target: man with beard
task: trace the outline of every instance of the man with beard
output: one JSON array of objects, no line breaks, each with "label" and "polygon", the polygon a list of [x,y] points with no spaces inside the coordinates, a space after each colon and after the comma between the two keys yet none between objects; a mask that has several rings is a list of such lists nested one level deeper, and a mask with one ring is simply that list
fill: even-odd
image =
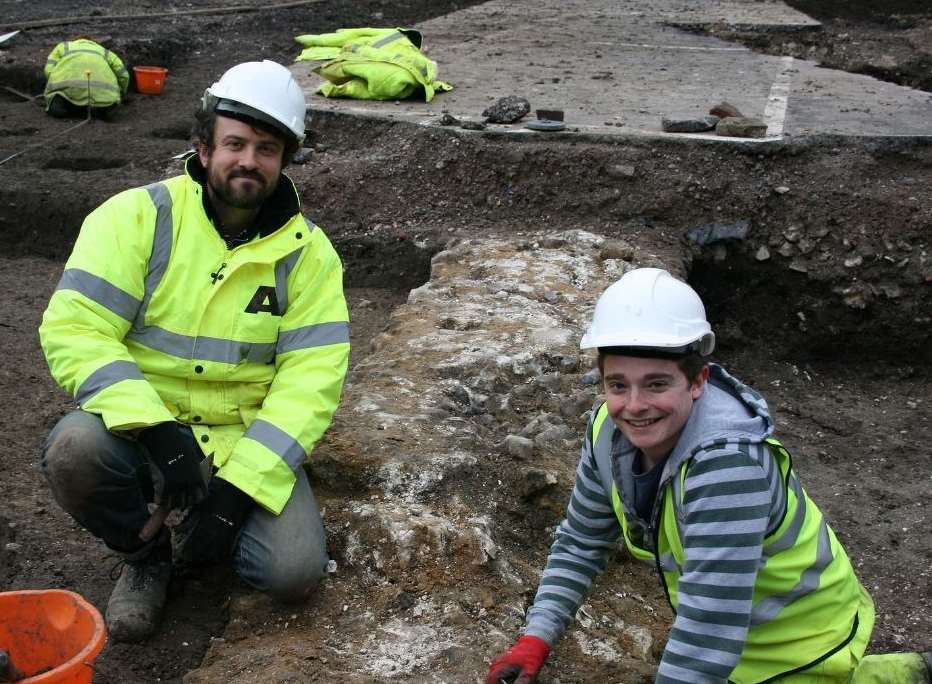
[{"label": "man with beard", "polygon": [[[40,327],[40,340],[53,376],[74,397],[79,409],[65,415],[48,435],[40,464],[58,504],[125,561],[106,610],[111,639],[140,642],[157,628],[172,572],[228,559],[244,582],[283,601],[304,601],[325,574],[328,561],[322,522],[303,465],[338,405],[349,354],[348,315],[342,289],[342,264],[324,233],[302,216],[297,191],[282,170],[304,139],[305,99],[287,68],[266,60],[235,65],[206,91],[196,118],[197,152],[185,160],[185,174],[116,195],[87,216]],[[171,510],[172,530],[160,525]]]}]

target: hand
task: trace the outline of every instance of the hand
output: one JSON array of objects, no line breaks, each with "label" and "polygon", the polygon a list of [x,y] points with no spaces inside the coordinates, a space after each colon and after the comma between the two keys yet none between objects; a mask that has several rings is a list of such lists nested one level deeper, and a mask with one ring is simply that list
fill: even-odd
[{"label": "hand", "polygon": [[182,538],[177,548],[176,559],[179,566],[198,565],[223,561],[230,557],[237,534],[254,507],[254,500],[230,482],[215,476],[210,481],[207,496],[189,515],[187,520],[183,522],[179,531]]},{"label": "hand", "polygon": [[201,471],[200,464],[203,454],[189,426],[173,421],[146,428],[139,433],[138,440],[148,451],[151,461],[161,472],[164,482],[159,503],[168,509],[183,509],[193,505],[205,496],[206,492],[205,478]]},{"label": "hand", "polygon": [[499,684],[506,682],[516,684],[530,684],[535,681],[539,672],[550,652],[550,646],[540,638],[528,635],[520,637],[514,646],[494,661],[490,667],[485,684]]}]

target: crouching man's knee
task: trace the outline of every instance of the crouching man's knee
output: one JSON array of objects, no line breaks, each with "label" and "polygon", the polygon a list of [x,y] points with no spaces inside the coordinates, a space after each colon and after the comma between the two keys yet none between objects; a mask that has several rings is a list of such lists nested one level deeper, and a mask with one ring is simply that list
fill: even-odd
[{"label": "crouching man's knee", "polygon": [[285,603],[300,603],[306,601],[315,591],[320,583],[326,575],[326,559],[315,559],[301,564],[296,564],[290,567],[282,564],[275,564],[267,575],[265,591],[276,600]]},{"label": "crouching man's knee", "polygon": [[113,472],[105,463],[106,442],[109,434],[98,416],[80,411],[75,411],[63,417],[50,433],[43,447],[40,457],[40,467],[51,488],[56,499],[67,511],[87,500],[88,495],[98,490]]}]

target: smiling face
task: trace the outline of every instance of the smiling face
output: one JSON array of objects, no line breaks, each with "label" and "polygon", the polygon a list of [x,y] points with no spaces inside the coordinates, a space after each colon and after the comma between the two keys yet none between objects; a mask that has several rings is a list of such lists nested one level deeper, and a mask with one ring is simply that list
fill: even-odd
[{"label": "smiling face", "polygon": [[217,116],[212,146],[200,145],[198,151],[200,160],[207,172],[207,186],[212,201],[234,209],[257,210],[276,189],[282,168],[284,142],[280,137],[229,117]]},{"label": "smiling face", "polygon": [[672,451],[691,413],[693,404],[701,395],[710,371],[706,365],[694,380],[689,381],[675,360],[644,358],[608,354],[604,357],[603,380],[609,417],[633,445],[640,449],[652,467]]}]

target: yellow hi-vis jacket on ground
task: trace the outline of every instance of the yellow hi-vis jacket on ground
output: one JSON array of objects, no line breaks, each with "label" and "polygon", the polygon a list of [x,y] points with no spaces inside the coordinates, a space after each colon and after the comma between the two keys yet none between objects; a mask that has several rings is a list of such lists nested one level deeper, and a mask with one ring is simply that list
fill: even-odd
[{"label": "yellow hi-vis jacket on ground", "polygon": [[323,231],[303,218],[294,184],[284,175],[259,216],[274,204],[270,226],[251,241],[230,250],[207,216],[202,195],[204,170],[195,154],[187,160],[185,175],[119,193],[88,215],[39,327],[40,340],[53,376],[87,412],[98,414],[111,431],[126,431],[174,420],[190,425],[205,454],[211,455],[219,476],[231,482],[271,512],[279,514],[291,495],[296,472],[327,428],[340,397],[349,355],[349,326],[339,258]]},{"label": "yellow hi-vis jacket on ground", "polygon": [[323,96],[379,100],[405,99],[422,91],[426,101],[430,102],[437,90],[450,91],[453,85],[437,80],[437,64],[420,53],[421,37],[417,31],[391,28],[358,28],[354,29],[340,29],[335,33],[297,36],[295,40],[306,47],[295,61],[333,60],[312,70],[328,80],[318,88]]},{"label": "yellow hi-vis jacket on ground", "polygon": [[54,96],[61,96],[77,106],[105,107],[119,103],[129,87],[129,75],[122,61],[117,55],[91,40],[81,39],[59,43],[50,53],[44,69],[47,80],[45,91],[46,107]]}]

